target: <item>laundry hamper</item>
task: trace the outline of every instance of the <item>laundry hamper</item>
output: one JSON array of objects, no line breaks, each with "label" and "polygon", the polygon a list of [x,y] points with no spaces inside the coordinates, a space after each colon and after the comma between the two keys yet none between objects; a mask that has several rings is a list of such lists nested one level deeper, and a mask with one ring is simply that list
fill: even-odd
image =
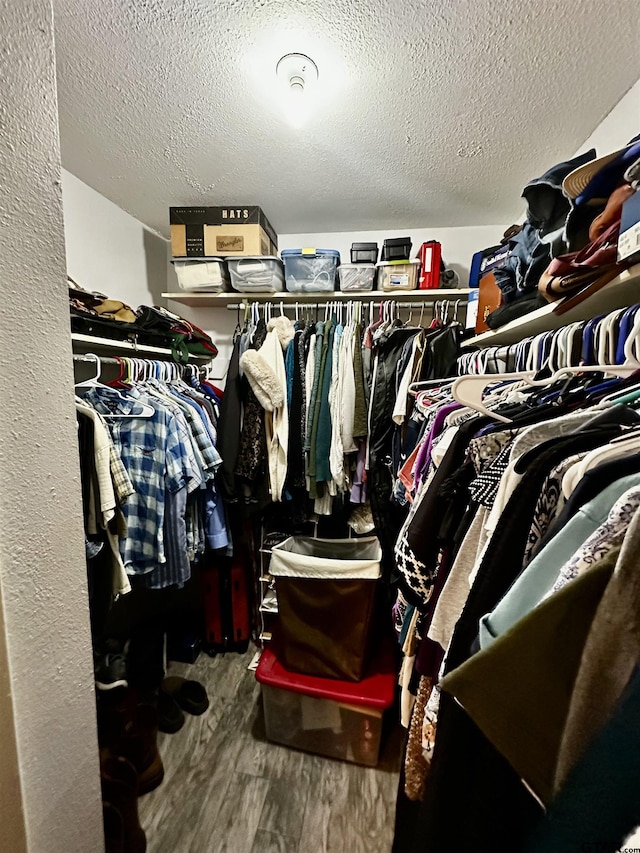
[{"label": "laundry hamper", "polygon": [[279,658],[286,669],[309,675],[358,682],[363,676],[374,617],[377,582],[380,576],[381,547],[376,537],[334,540],[295,536],[273,547],[269,572],[275,577],[279,612],[277,631],[274,636]]}]

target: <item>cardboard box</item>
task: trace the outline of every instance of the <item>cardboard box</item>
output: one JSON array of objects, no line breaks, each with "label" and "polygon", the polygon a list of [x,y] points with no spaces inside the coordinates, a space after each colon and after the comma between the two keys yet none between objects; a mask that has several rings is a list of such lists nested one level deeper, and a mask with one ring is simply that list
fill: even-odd
[{"label": "cardboard box", "polygon": [[278,250],[276,233],[260,207],[170,207],[171,240],[173,257],[211,257],[277,255]]},{"label": "cardboard box", "polygon": [[625,201],[622,207],[620,233],[618,243],[618,261],[634,259],[640,260],[640,192],[637,191]]}]

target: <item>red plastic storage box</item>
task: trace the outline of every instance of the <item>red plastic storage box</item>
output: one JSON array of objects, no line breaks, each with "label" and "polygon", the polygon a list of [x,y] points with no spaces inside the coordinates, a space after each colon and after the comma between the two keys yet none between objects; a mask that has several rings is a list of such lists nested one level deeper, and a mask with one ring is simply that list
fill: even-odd
[{"label": "red plastic storage box", "polygon": [[358,683],[327,679],[290,672],[281,665],[271,645],[262,654],[256,673],[257,680],[261,684],[267,736],[269,740],[305,751],[375,767],[378,761],[384,711],[393,704],[397,679],[397,669],[390,649],[377,657],[368,674]]}]

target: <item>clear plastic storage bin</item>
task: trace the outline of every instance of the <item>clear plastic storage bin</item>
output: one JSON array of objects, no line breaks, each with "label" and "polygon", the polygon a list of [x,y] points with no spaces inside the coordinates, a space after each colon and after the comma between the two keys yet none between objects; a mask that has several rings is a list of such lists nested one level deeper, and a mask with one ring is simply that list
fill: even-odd
[{"label": "clear plastic storage bin", "polygon": [[176,259],[172,261],[175,269],[179,287],[183,290],[190,291],[199,290],[216,293],[230,290],[230,281],[228,268],[224,260],[220,258],[204,258],[200,259]]},{"label": "clear plastic storage bin", "polygon": [[231,280],[231,285],[234,290],[243,293],[274,293],[281,292],[285,289],[283,264],[278,258],[267,256],[249,256],[243,257],[227,258]]},{"label": "clear plastic storage bin", "polygon": [[378,761],[384,711],[393,704],[397,677],[393,656],[386,652],[376,656],[375,672],[368,672],[363,680],[356,684],[295,674],[290,672],[283,667],[273,648],[269,646],[262,654],[255,676],[261,685],[267,738],[271,741],[309,752],[375,767]]},{"label": "clear plastic storage bin", "polygon": [[373,290],[376,271],[375,264],[369,263],[353,263],[351,264],[343,264],[338,268],[340,284],[340,290],[343,292],[363,292]]},{"label": "clear plastic storage bin", "polygon": [[420,267],[420,263],[417,259],[404,262],[380,262],[377,264],[378,272],[378,289],[389,292],[394,291],[406,291],[415,290],[417,286]]},{"label": "clear plastic storage bin", "polygon": [[340,263],[340,255],[337,250],[325,249],[287,249],[280,252],[284,262],[286,287],[287,291],[294,293],[309,292],[328,292],[336,290],[337,270]]}]

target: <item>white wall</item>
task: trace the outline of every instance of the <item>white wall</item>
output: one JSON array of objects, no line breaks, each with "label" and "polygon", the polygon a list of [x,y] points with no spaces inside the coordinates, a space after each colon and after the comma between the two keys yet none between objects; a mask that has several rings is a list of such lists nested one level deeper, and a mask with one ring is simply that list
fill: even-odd
[{"label": "white wall", "polygon": [[62,177],[66,255],[68,275],[86,289],[100,292],[125,302],[135,309],[141,304],[160,304],[160,295],[166,285],[166,261],[167,241],[150,230],[140,222],[67,171],[63,170]]},{"label": "white wall", "polygon": [[578,150],[576,154],[584,153],[594,146],[599,157],[625,146],[634,137],[640,133],[640,79],[610,112]]},{"label": "white wall", "polygon": [[[53,29],[51,0],[0,0],[0,77],[3,91],[0,128],[0,251],[3,264],[3,298],[0,307],[0,403],[0,582],[7,654],[0,654],[0,779],[0,851],[21,853],[25,833],[28,853],[98,853],[103,850],[101,804],[94,690],[75,414],[73,402],[73,376],[65,266]],[[12,747],[16,749],[21,783],[5,800],[6,782],[13,770]],[[6,732],[10,721],[3,715],[9,700],[13,708],[15,748]],[[0,625],[0,647],[6,644]]]}]

